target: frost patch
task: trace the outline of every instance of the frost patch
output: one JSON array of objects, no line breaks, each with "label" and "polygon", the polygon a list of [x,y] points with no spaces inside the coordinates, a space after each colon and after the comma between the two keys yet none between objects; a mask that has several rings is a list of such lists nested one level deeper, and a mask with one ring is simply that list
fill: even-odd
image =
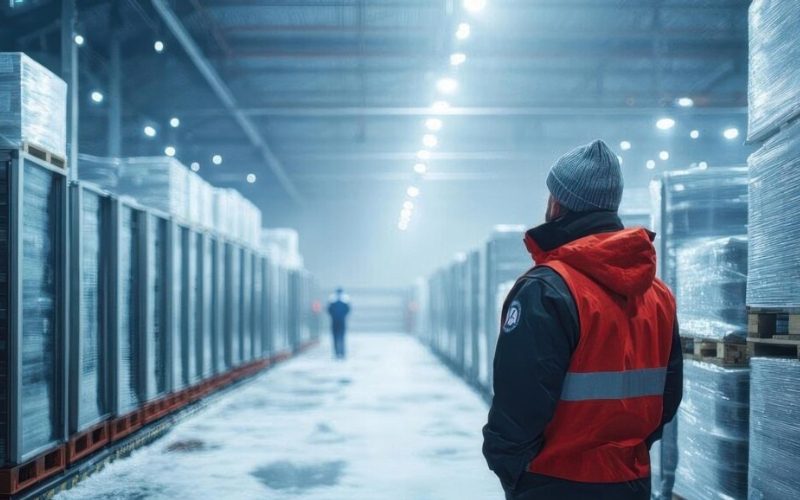
[{"label": "frost patch", "polygon": [[268,487],[277,490],[305,490],[322,486],[332,486],[337,485],[346,466],[346,461],[335,461],[303,465],[296,464],[289,461],[278,461],[255,470],[251,474]]}]

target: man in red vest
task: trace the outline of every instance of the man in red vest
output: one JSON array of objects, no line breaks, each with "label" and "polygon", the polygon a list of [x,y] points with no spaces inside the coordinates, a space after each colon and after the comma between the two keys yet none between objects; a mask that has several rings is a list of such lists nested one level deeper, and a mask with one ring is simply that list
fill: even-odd
[{"label": "man in red vest", "polygon": [[649,446],[660,437],[662,426],[674,417],[682,397],[682,356],[673,294],[656,276],[656,255],[652,241],[654,234],[642,228],[624,228],[617,214],[624,184],[617,155],[603,142],[598,140],[567,153],[554,164],[546,180],[550,195],[545,223],[526,232],[525,243],[536,265],[518,280],[505,301],[494,363],[494,396],[484,434],[483,451],[490,468],[498,475],[508,499],[579,500],[646,500],[650,498]]}]

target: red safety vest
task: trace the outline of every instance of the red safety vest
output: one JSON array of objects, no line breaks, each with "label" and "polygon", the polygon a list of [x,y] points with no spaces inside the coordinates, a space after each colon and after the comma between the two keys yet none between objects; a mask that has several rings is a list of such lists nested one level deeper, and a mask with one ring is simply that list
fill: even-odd
[{"label": "red safety vest", "polygon": [[676,306],[674,298],[666,285],[655,277],[655,252],[649,234],[643,229],[627,229],[584,237],[549,252],[542,251],[531,238],[526,238],[526,244],[537,265],[550,267],[564,279],[575,301],[580,323],[580,338],[572,357],[553,419],[545,429],[543,447],[527,468],[531,472],[574,481],[604,483],[621,482],[648,477],[650,473],[649,453],[645,441],[661,424],[666,371],[671,349]]}]

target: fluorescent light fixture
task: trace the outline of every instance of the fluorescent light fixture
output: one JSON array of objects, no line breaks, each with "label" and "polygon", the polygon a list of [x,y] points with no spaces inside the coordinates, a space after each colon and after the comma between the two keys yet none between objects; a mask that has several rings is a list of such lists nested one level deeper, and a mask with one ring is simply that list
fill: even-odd
[{"label": "fluorescent light fixture", "polygon": [[462,40],[469,38],[471,31],[471,26],[467,23],[463,22],[458,25],[455,35],[457,39]]},{"label": "fluorescent light fixture", "polygon": [[466,10],[470,12],[476,13],[482,11],[486,6],[486,0],[463,0],[463,5]]},{"label": "fluorescent light fixture", "polygon": [[466,54],[462,53],[453,53],[450,57],[450,64],[453,66],[458,66],[462,64],[466,61]]},{"label": "fluorescent light fixture", "polygon": [[222,155],[216,154],[212,156],[212,163],[215,165],[221,165],[223,161]]},{"label": "fluorescent light fixture", "polygon": [[160,40],[156,40],[154,43],[154,50],[158,53],[162,53],[165,47],[164,43]]},{"label": "fluorescent light fixture", "polygon": [[401,231],[405,231],[409,228],[408,227],[407,223],[400,221],[398,224],[398,229]]},{"label": "fluorescent light fixture", "polygon": [[698,163],[698,168],[704,170],[708,168],[708,163],[704,161],[702,161]]},{"label": "fluorescent light fixture", "polygon": [[429,118],[425,121],[425,125],[428,130],[433,131],[438,131],[442,128],[443,124],[442,120],[438,118]]},{"label": "fluorescent light fixture", "polygon": [[200,169],[200,164],[197,162],[192,162],[190,166],[191,170],[195,172],[198,172]]},{"label": "fluorescent light fixture", "polygon": [[418,197],[420,193],[420,189],[418,187],[414,186],[409,186],[406,193],[410,198],[414,198]]},{"label": "fluorescent light fixture", "polygon": [[404,209],[408,209],[411,210],[415,207],[414,206],[413,202],[406,200],[403,204]]},{"label": "fluorescent light fixture", "polygon": [[454,92],[458,89],[458,81],[451,77],[445,77],[439,79],[436,84],[437,90],[442,93],[446,94],[450,94]]},{"label": "fluorescent light fixture", "polygon": [[419,150],[416,154],[417,159],[422,160],[426,160],[430,159],[431,155],[430,151],[424,150]]},{"label": "fluorescent light fixture", "polygon": [[180,119],[176,117],[172,117],[169,122],[171,127],[176,128],[180,126]]},{"label": "fluorescent light fixture", "polygon": [[167,146],[164,151],[165,154],[170,157],[174,157],[176,153],[176,150],[174,146]]},{"label": "fluorescent light fixture", "polygon": [[650,159],[652,160],[647,160],[646,164],[646,168],[651,170],[655,168],[656,164],[654,160]]},{"label": "fluorescent light fixture", "polygon": [[630,150],[632,146],[630,142],[626,140],[624,140],[620,142],[620,149],[624,151]]},{"label": "fluorescent light fixture", "polygon": [[681,97],[676,100],[677,105],[681,107],[691,107],[695,104],[694,103],[693,99],[689,97]]},{"label": "fluorescent light fixture", "polygon": [[96,90],[91,92],[91,100],[95,102],[95,103],[99,103],[103,102],[104,98],[104,95],[99,91]]},{"label": "fluorescent light fixture", "polygon": [[675,125],[675,120],[669,117],[665,117],[657,120],[656,125],[657,129],[666,130],[673,128]]},{"label": "fluorescent light fixture", "polygon": [[246,179],[248,183],[252,184],[256,182],[256,175],[253,173],[249,173],[248,175],[247,173]]},{"label": "fluorescent light fixture", "polygon": [[663,150],[659,152],[659,158],[663,161],[665,161],[669,159],[670,157],[669,151]]},{"label": "fluorescent light fixture", "polygon": [[75,44],[79,46],[83,46],[85,42],[85,38],[80,34],[75,34],[73,38]]},{"label": "fluorescent light fixture", "polygon": [[149,125],[144,127],[143,131],[146,136],[151,138],[156,136],[157,132],[155,128]]},{"label": "fluorescent light fixture", "polygon": [[732,127],[728,128],[723,131],[723,135],[726,139],[731,140],[735,139],[739,136],[739,132],[738,128]]},{"label": "fluorescent light fixture", "polygon": [[419,174],[425,174],[427,171],[427,166],[425,163],[419,162],[414,165],[414,171]]},{"label": "fluorescent light fixture", "polygon": [[693,129],[695,130],[691,130],[689,135],[691,139],[698,139],[700,135],[700,134],[699,130]]},{"label": "fluorescent light fixture", "polygon": [[433,148],[437,146],[438,144],[438,138],[433,134],[425,134],[422,141],[424,146],[428,147],[429,148]]}]

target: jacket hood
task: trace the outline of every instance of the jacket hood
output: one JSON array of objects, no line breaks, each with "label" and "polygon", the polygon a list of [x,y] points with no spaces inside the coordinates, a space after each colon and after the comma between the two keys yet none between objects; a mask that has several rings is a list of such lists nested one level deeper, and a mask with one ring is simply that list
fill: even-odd
[{"label": "jacket hood", "polygon": [[619,295],[630,298],[641,295],[650,288],[655,278],[656,270],[656,253],[652,241],[656,235],[640,227],[589,235],[575,240],[550,250],[543,250],[529,231],[526,235],[525,244],[537,265],[543,265],[550,261],[559,261],[564,263],[586,275],[604,287]]}]

